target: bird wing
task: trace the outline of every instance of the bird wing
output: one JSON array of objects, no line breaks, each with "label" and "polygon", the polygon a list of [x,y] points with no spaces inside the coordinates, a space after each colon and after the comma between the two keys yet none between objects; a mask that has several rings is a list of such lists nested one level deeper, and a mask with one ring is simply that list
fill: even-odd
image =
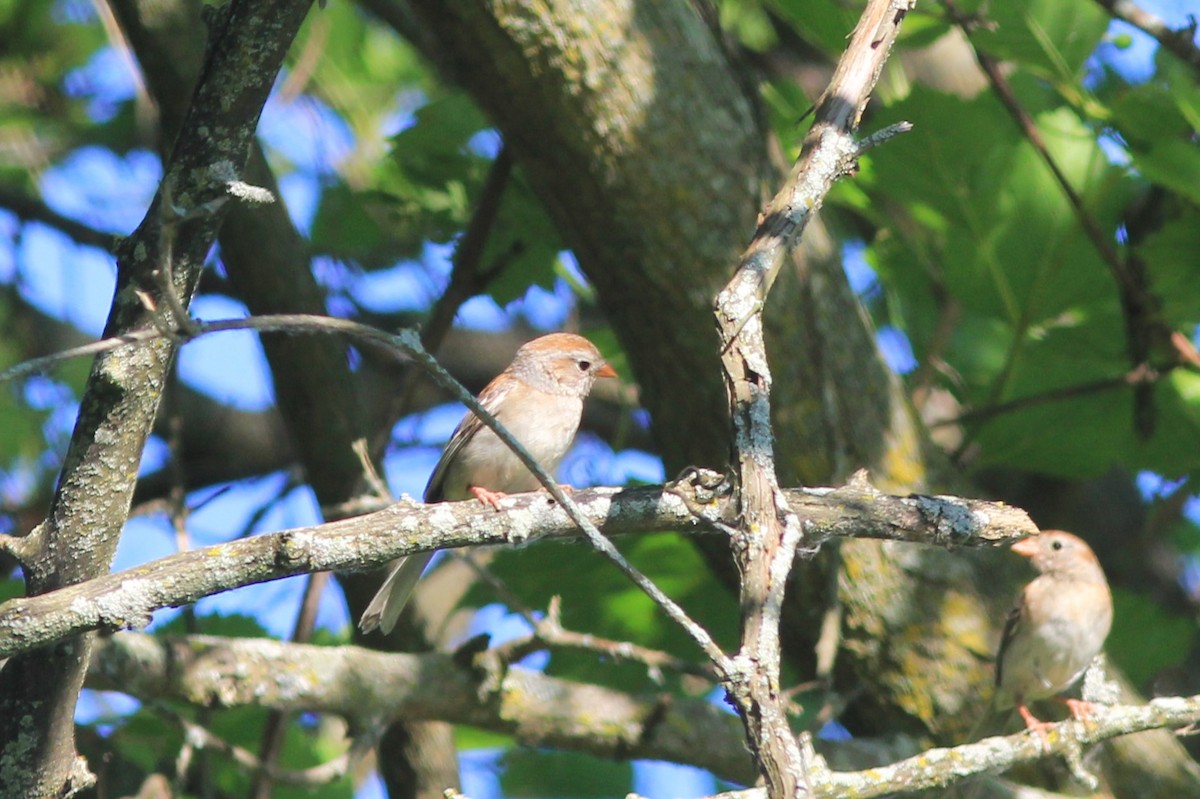
[{"label": "bird wing", "polygon": [[[449,440],[441,455],[427,484],[424,494],[424,502],[430,503],[446,500],[444,483],[448,469],[457,460],[457,456],[463,448],[484,426],[480,418],[469,409]],[[495,417],[497,412],[513,383],[506,370],[491,381],[478,396],[478,402]]]},{"label": "bird wing", "polygon": [[1025,607],[1024,594],[1021,599],[1009,612],[1003,629],[995,665],[995,684],[998,688],[1002,683],[1002,671],[1005,655],[1014,639]]}]

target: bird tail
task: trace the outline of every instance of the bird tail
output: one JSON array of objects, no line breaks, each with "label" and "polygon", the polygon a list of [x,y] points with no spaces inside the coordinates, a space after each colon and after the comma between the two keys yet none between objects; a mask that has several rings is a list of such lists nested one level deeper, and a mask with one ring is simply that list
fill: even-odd
[{"label": "bird tail", "polygon": [[404,607],[407,603],[421,575],[434,554],[432,551],[419,553],[400,559],[394,562],[386,579],[365,610],[359,622],[359,628],[365,634],[379,628],[384,634],[391,633]]},{"label": "bird tail", "polygon": [[[1002,734],[1008,730],[1015,711],[1013,707],[1001,707],[996,691],[981,715],[972,728],[964,742],[973,743],[988,737]],[[949,788],[942,795],[943,799],[983,799],[1000,795],[993,786],[994,776],[986,773],[969,778]]]},{"label": "bird tail", "polygon": [[984,738],[1003,734],[1009,730],[1016,710],[1013,706],[1000,706],[997,695],[994,694],[985,711],[975,723],[967,737],[966,742],[971,743],[976,742]]}]

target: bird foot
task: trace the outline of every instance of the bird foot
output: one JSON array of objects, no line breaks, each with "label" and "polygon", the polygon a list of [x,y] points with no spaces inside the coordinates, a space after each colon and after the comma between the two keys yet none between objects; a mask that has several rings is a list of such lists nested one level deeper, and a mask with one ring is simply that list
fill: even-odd
[{"label": "bird foot", "polygon": [[1025,705],[1019,705],[1018,710],[1028,730],[1037,734],[1041,740],[1043,751],[1050,751],[1049,730],[1055,726],[1054,722],[1042,721],[1036,718],[1028,709]]},{"label": "bird foot", "polygon": [[506,498],[507,494],[503,492],[494,492],[478,486],[469,486],[468,490],[476,499],[482,503],[489,505],[496,511],[501,511],[500,500]]},{"label": "bird foot", "polygon": [[[479,501],[490,506],[497,511],[501,511],[500,501],[508,497],[507,493],[498,491],[494,491],[478,486],[469,486],[467,490]],[[569,495],[573,493],[573,487],[566,484],[560,484],[559,487],[563,492]],[[545,487],[539,487],[539,491],[546,491]]]},{"label": "bird foot", "polygon": [[1088,721],[1095,707],[1094,703],[1070,698],[1062,700],[1067,706],[1072,717],[1077,720],[1085,722]]}]

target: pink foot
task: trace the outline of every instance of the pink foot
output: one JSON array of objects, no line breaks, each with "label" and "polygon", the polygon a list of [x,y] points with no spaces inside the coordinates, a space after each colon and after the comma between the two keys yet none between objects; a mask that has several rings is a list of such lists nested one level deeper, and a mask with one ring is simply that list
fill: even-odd
[{"label": "pink foot", "polygon": [[501,510],[499,502],[508,496],[503,492],[494,492],[478,486],[469,486],[468,491],[479,501],[489,505],[497,511]]},{"label": "pink foot", "polygon": [[1090,717],[1095,707],[1094,703],[1071,698],[1063,700],[1070,712],[1071,716],[1077,720],[1086,722]]},{"label": "pink foot", "polygon": [[1049,751],[1050,747],[1049,730],[1054,727],[1054,723],[1037,720],[1024,704],[1018,706],[1018,711],[1023,719],[1028,730],[1036,733],[1041,739],[1043,750]]}]

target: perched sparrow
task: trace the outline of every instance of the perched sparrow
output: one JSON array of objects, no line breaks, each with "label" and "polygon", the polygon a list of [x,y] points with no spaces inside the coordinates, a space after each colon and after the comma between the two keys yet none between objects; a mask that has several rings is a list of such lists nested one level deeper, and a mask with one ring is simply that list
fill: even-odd
[{"label": "perched sparrow", "polygon": [[[991,705],[997,711],[1016,707],[1027,727],[1043,735],[1051,723],[1038,721],[1029,710],[1027,704],[1062,693],[1078,679],[1101,650],[1111,626],[1113,612],[1111,595],[1104,573],[1092,549],[1079,537],[1062,531],[1048,531],[1012,545],[1013,551],[1030,559],[1039,576],[1026,586],[1006,622],[996,662],[996,692]],[[1086,718],[1090,704],[1069,698],[1066,702],[1074,718]]]},{"label": "perched sparrow", "polygon": [[[542,336],[521,346],[510,365],[484,388],[477,400],[496,417],[546,470],[552,473],[570,447],[581,418],[583,402],[598,377],[616,377],[616,373],[588,340],[575,334],[558,333]],[[538,489],[540,483],[509,448],[473,414],[468,412],[456,429],[441,456],[426,487],[423,500],[428,503],[474,497],[499,509],[498,501],[505,493]],[[359,627],[365,633],[377,628],[390,633],[433,552],[426,552],[393,561],[389,575],[360,620]]]}]

